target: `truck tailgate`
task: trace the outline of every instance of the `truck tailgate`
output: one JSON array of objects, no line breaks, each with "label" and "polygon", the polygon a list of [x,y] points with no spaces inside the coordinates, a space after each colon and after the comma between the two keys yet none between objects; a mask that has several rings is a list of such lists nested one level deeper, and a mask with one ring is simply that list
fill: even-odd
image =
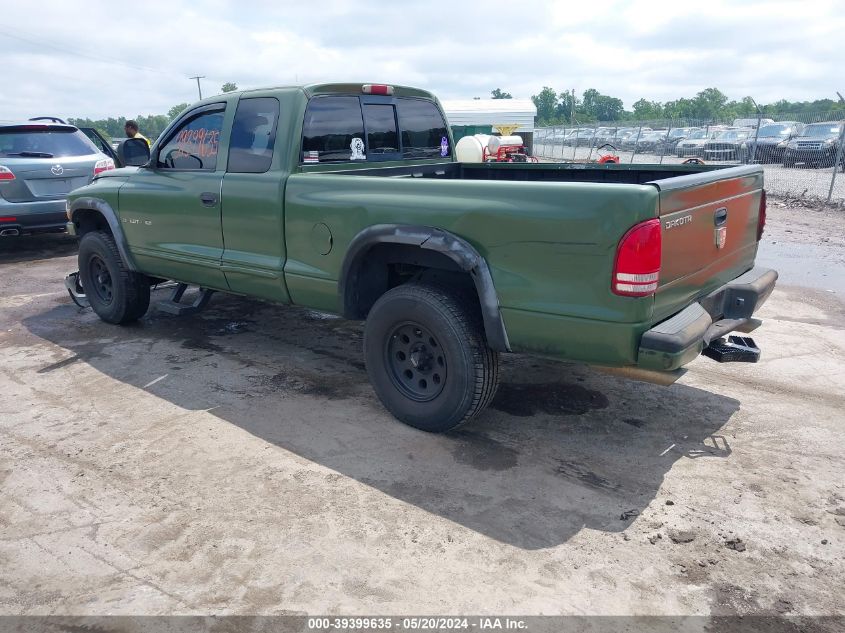
[{"label": "truck tailgate", "polygon": [[655,297],[654,318],[661,321],[685,307],[691,302],[739,276],[753,266],[758,244],[758,225],[763,197],[763,169],[755,165],[723,169],[675,177],[648,183],[658,188],[661,225],[662,256],[659,286]]}]

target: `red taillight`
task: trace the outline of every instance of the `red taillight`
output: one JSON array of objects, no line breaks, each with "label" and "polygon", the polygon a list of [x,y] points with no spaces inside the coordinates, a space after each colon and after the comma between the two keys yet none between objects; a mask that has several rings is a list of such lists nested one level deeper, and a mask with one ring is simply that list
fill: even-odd
[{"label": "red taillight", "polygon": [[110,170],[115,169],[114,161],[110,158],[106,158],[99,161],[95,164],[94,169],[94,177],[103,172]]},{"label": "red taillight", "polygon": [[6,181],[10,181],[15,179],[15,175],[11,170],[4,166],[0,165],[0,182]]},{"label": "red taillight", "polygon": [[18,221],[16,217],[7,216],[5,217],[0,217],[0,222],[14,222]]},{"label": "red taillight", "polygon": [[386,95],[388,96],[393,95],[394,90],[393,86],[377,84],[366,84],[362,86],[362,91],[364,94],[379,95]]},{"label": "red taillight", "polygon": [[612,292],[617,295],[641,297],[654,294],[658,286],[661,263],[662,240],[661,235],[661,224],[659,219],[651,219],[636,225],[624,235],[617,248],[612,280]]},{"label": "red taillight", "polygon": [[761,240],[764,230],[766,222],[767,202],[767,195],[765,190],[762,190],[758,218],[757,237],[757,241]]}]

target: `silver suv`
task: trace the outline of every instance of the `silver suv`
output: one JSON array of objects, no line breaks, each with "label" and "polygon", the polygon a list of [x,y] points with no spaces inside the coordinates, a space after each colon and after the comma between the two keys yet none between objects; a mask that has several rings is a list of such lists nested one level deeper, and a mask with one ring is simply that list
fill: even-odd
[{"label": "silver suv", "polygon": [[77,127],[63,123],[58,118],[48,120],[32,120],[20,123],[0,123],[0,236],[12,236],[24,233],[64,230],[67,220],[65,213],[65,196],[73,189],[89,184],[97,173],[115,168],[115,161],[105,154]]}]

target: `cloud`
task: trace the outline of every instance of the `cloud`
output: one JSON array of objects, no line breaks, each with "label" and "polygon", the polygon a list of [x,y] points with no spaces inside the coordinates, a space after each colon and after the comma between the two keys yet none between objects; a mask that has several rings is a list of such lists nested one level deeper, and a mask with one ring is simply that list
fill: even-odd
[{"label": "cloud", "polygon": [[424,87],[447,99],[486,96],[496,86],[525,98],[547,85],[557,90],[594,88],[622,99],[628,107],[640,97],[663,101],[689,95],[713,85],[737,100],[749,94],[759,102],[835,97],[845,52],[845,17],[835,1],[808,2],[798,11],[793,3],[716,0],[697,6],[664,0],[576,5],[549,1],[463,3],[438,0],[394,2],[376,0],[300,2],[151,1],[126,7],[102,0],[89,0],[82,11],[77,3],[28,1],[4,2],[0,47],[4,70],[0,120],[42,115],[105,117],[166,112],[174,104],[196,100],[195,74],[205,75],[204,93],[216,93],[225,81],[235,81],[241,88],[327,80],[396,82]]}]

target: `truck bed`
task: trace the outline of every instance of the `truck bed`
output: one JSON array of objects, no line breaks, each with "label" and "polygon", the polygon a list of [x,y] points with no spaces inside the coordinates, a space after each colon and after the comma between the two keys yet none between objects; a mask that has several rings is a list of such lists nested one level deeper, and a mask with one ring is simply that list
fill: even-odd
[{"label": "truck bed", "polygon": [[712,165],[664,165],[559,163],[460,163],[446,162],[382,167],[365,167],[350,169],[344,164],[344,169],[336,171],[320,169],[320,173],[332,173],[348,175],[406,178],[428,178],[462,180],[485,180],[527,182],[580,182],[634,184],[643,184],[676,177],[719,170],[734,166]]},{"label": "truck bed", "polygon": [[[285,229],[295,235],[311,231],[317,217],[331,229],[333,243],[341,248],[322,256],[309,242],[288,242],[286,280],[293,302],[337,312],[337,287],[345,246],[367,226],[395,223],[399,217],[405,225],[438,227],[470,242],[488,262],[513,349],[563,358],[618,365],[635,364],[640,334],[751,269],[756,255],[764,176],[760,166],[670,165],[610,165],[562,163],[494,164],[422,162],[397,166],[308,166],[290,177],[286,188]],[[615,254],[621,239],[634,225],[659,218],[662,237],[662,264],[655,294],[645,297],[627,297],[611,292]],[[717,244],[721,228],[728,235],[725,244]]]}]

